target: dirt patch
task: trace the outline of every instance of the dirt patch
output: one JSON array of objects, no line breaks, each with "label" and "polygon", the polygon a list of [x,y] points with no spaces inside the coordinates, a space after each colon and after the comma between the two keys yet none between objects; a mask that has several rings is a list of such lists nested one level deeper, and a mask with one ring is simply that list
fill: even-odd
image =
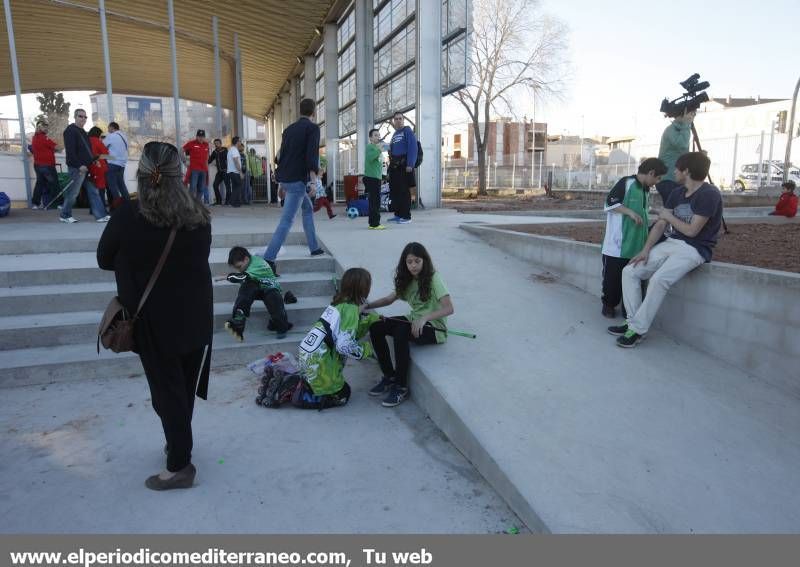
[{"label": "dirt patch", "polygon": [[[721,234],[714,250],[713,260],[762,268],[800,273],[800,222],[795,219],[770,219],[768,221],[761,219],[757,221],[742,219],[729,222],[730,234]],[[585,223],[563,224],[507,225],[502,228],[526,233],[561,237],[579,241],[599,244],[603,240],[605,229],[605,222],[587,222]]]}]

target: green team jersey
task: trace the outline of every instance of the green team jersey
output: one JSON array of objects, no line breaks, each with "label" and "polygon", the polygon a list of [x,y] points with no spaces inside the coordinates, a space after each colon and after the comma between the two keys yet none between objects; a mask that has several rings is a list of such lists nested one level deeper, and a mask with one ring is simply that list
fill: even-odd
[{"label": "green team jersey", "polygon": [[[649,189],[642,186],[636,176],[628,176],[620,179],[610,191],[605,202],[604,210],[607,214],[606,230],[602,248],[603,255],[630,259],[639,253],[643,248],[648,236],[648,227]],[[627,216],[611,211],[623,205],[635,212],[643,219],[642,225],[638,225]]]},{"label": "green team jersey", "polygon": [[362,340],[371,325],[380,318],[376,313],[360,315],[358,306],[351,303],[328,306],[319,319],[299,345],[299,361],[300,369],[315,395],[321,396],[338,392],[344,385],[343,369],[347,357],[359,360],[370,356],[374,353],[369,338]]},{"label": "green team jersey", "polygon": [[382,179],[382,165],[381,161],[382,151],[378,145],[368,143],[366,149],[364,176],[377,179]]},{"label": "green team jersey", "polygon": [[250,262],[245,272],[248,278],[258,282],[262,287],[262,289],[277,289],[279,292],[282,291],[279,283],[273,271],[263,258],[259,256],[251,256]]},{"label": "green team jersey", "polygon": [[[431,282],[431,294],[427,301],[422,301],[419,295],[418,281],[414,278],[400,298],[407,302],[411,307],[412,311],[409,317],[412,321],[418,319],[422,316],[437,310],[441,308],[440,299],[450,294],[438,272],[434,272]],[[436,330],[435,334],[437,343],[444,343],[447,339],[447,318],[443,317],[429,321]]]}]

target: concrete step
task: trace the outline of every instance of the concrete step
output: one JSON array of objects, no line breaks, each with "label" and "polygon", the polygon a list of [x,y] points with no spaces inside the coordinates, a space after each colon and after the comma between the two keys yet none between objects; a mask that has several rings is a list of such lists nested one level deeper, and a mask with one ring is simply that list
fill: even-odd
[{"label": "concrete step", "polygon": [[[0,352],[45,346],[72,345],[95,341],[102,311],[81,311],[65,313],[50,313],[33,315],[0,317]],[[316,321],[330,301],[330,296],[299,297],[297,303],[286,305],[288,318],[298,331],[304,330]],[[252,308],[245,336],[268,334],[275,334],[267,330],[268,315],[262,302],[255,302]],[[234,302],[219,302],[214,304],[214,325],[216,330],[223,330],[225,321],[231,317]],[[5,365],[5,361],[0,360],[0,366]]]},{"label": "concrete step", "polygon": [[[106,282],[0,288],[0,317],[103,310],[112,296],[116,293],[116,285],[113,280]],[[331,272],[316,271],[282,274],[279,279],[283,292],[292,291],[298,298],[314,296],[332,296],[335,291]],[[233,302],[238,292],[238,286],[224,281],[214,283],[214,300],[224,302]]]},{"label": "concrete step", "polygon": [[[95,342],[7,351],[2,353],[3,366],[0,370],[0,388],[46,384],[104,377],[120,378],[141,375],[143,370],[138,356],[132,353],[116,354],[103,349],[97,355]],[[303,331],[292,332],[283,340],[276,339],[274,332],[268,335],[248,334],[244,342],[237,342],[227,331],[220,331],[213,335],[212,369],[230,366],[243,366],[272,352],[279,350],[294,352],[303,336]]]},{"label": "concrete step", "polygon": [[[55,282],[63,284],[93,283],[114,281],[114,272],[101,270],[97,267],[96,254],[92,252],[69,252],[65,253],[31,254],[23,255],[7,255],[0,257],[0,288],[26,286],[51,285]],[[277,259],[277,267],[280,274],[307,272],[335,271],[334,260],[330,255],[310,256],[306,245],[285,245]],[[212,248],[209,258],[209,263],[213,274],[218,275],[229,273],[230,269],[227,265],[229,248]],[[252,248],[250,253],[257,254],[264,253],[262,248]]]},{"label": "concrete step", "polygon": [[[96,252],[99,237],[92,237],[88,238],[77,238],[51,239],[37,238],[14,240],[0,240],[0,255],[16,255],[31,254],[60,253],[66,250],[70,252]],[[230,248],[234,246],[259,247],[263,249],[272,237],[272,232],[259,233],[244,232],[238,233],[212,234],[212,246],[216,248]],[[305,245],[306,242],[304,232],[290,232],[285,241],[285,245]]]}]

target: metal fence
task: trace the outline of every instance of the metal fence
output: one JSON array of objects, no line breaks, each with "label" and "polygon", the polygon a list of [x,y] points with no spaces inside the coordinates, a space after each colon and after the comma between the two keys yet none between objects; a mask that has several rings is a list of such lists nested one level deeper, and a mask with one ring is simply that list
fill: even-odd
[{"label": "metal fence", "polygon": [[[529,156],[518,160],[515,155],[488,156],[487,185],[489,190],[523,192],[548,186],[558,189],[604,189],[612,185],[621,177],[635,173],[642,159],[658,156],[659,147],[658,143],[638,143],[634,141],[613,149],[605,156],[595,158],[584,153],[587,163],[575,158],[566,164],[549,163],[547,152],[531,165]],[[787,141],[787,134],[766,131],[761,134],[708,139],[701,139],[701,146],[711,160],[709,179],[722,190],[755,192],[779,187],[783,177],[783,158]],[[442,165],[443,192],[472,192],[477,190],[478,184],[477,160],[445,159]],[[800,173],[795,166],[791,166],[789,177],[796,180]]]}]

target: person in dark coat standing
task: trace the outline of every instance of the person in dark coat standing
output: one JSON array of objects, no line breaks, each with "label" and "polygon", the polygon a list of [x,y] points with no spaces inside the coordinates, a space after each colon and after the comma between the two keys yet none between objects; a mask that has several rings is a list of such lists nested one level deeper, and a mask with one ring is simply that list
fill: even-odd
[{"label": "person in dark coat standing", "polygon": [[167,469],[146,479],[146,486],[154,490],[191,487],[197,472],[191,461],[193,442],[191,425],[195,395],[206,400],[207,393],[213,326],[213,303],[211,275],[208,260],[211,244],[210,212],[183,188],[179,152],[174,145],[152,141],[144,147],[137,173],[139,201],[126,201],[113,215],[102,235],[97,250],[98,265],[102,270],[114,270],[120,302],[133,314],[163,251],[172,228],[177,229],[177,234],[162,271],[141,311],[134,333],[136,346],[150,389],[153,408],[161,420],[166,439]]}]

